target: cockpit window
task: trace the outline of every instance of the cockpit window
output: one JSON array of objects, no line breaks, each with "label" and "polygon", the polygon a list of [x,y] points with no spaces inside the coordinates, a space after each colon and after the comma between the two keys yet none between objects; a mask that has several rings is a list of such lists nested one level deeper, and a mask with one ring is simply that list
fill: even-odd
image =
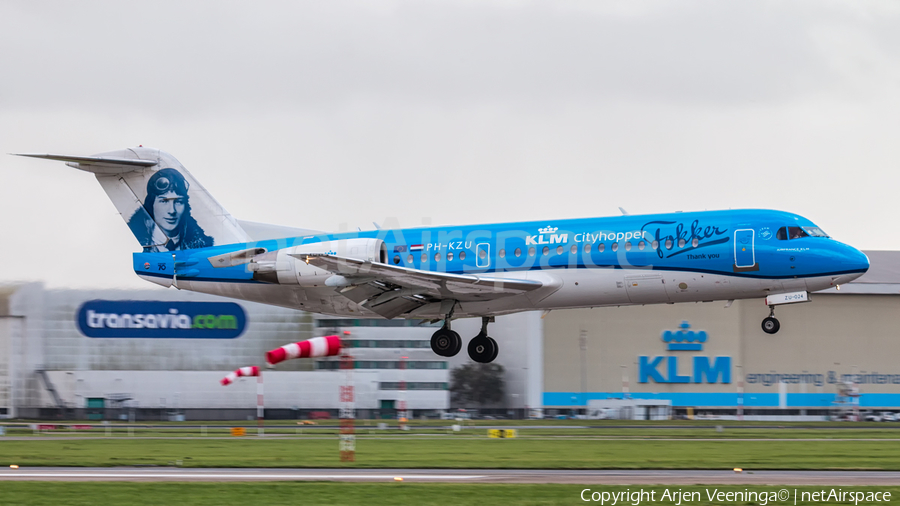
[{"label": "cockpit window", "polygon": [[804,227],[790,226],[788,227],[781,227],[777,232],[775,237],[779,240],[788,240],[806,237],[828,237],[822,230],[816,227]]},{"label": "cockpit window", "polygon": [[802,227],[805,232],[810,236],[815,237],[830,237],[824,231],[817,227]]},{"label": "cockpit window", "polygon": [[800,227],[788,227],[788,233],[789,239],[796,239],[810,236]]}]

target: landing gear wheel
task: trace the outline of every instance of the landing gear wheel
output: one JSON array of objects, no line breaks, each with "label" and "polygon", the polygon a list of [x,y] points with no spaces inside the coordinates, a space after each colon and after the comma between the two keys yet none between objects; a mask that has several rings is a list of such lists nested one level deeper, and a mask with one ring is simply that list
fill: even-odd
[{"label": "landing gear wheel", "polygon": [[769,334],[774,334],[778,332],[780,328],[780,322],[775,318],[770,316],[765,318],[762,322],[761,326],[763,331]]},{"label": "landing gear wheel", "polygon": [[492,355],[488,361],[488,363],[493,362],[496,358],[499,352],[499,347],[495,340],[491,337],[487,337],[488,340],[492,343],[494,351]]},{"label": "landing gear wheel", "polygon": [[462,340],[458,333],[445,327],[443,327],[434,333],[431,339],[431,346],[434,353],[440,356],[447,357],[453,357],[461,350],[462,344]]},{"label": "landing gear wheel", "polygon": [[495,359],[498,353],[498,347],[496,341],[486,335],[480,334],[473,338],[468,345],[467,351],[472,360],[479,363],[489,363]]}]

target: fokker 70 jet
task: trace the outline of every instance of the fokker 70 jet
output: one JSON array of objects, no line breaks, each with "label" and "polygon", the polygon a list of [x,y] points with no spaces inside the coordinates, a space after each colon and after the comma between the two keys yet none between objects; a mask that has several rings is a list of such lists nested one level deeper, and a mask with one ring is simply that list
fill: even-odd
[{"label": "fokker 70 jet", "polygon": [[359,318],[399,318],[444,321],[431,338],[432,350],[447,358],[460,352],[464,341],[450,326],[453,318],[482,317],[481,332],[469,340],[467,350],[473,361],[492,362],[498,354],[498,345],[486,331],[495,316],[524,311],[759,298],[765,297],[771,314],[762,321],[762,330],[773,335],[781,327],[774,315],[775,305],[809,301],[808,293],[844,284],[864,274],[870,265],[865,254],[831,238],[811,221],[796,214],[770,210],[728,210],[511,223],[326,233],[259,225],[234,219],[172,155],[156,149],[138,147],[88,156],[26,154],[22,156],[56,160],[94,174],[143,248],[132,256],[135,274],[160,285],[332,315]]}]

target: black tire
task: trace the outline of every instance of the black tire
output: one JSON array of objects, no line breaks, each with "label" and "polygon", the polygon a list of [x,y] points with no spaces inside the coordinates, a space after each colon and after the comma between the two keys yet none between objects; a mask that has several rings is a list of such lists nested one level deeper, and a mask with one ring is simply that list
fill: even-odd
[{"label": "black tire", "polygon": [[763,331],[768,334],[774,334],[778,332],[780,328],[780,322],[776,318],[772,317],[766,317],[762,322],[761,326]]},{"label": "black tire", "polygon": [[432,335],[431,342],[431,346],[434,353],[440,356],[447,357],[453,357],[460,351],[462,344],[460,336],[454,331],[443,327]]},{"label": "black tire", "polygon": [[496,342],[492,339],[486,336],[480,334],[471,340],[467,349],[469,355],[472,360],[479,363],[490,363],[496,356],[498,351]]},{"label": "black tire", "polygon": [[489,337],[487,337],[488,341],[489,339],[493,345],[494,350],[492,355],[488,361],[488,363],[493,362],[496,358],[498,355],[499,351],[499,347],[497,343],[493,338]]}]

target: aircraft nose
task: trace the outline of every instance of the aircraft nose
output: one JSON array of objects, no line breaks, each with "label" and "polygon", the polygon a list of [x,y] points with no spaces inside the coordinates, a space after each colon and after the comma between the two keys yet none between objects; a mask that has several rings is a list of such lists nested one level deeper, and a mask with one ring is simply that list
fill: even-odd
[{"label": "aircraft nose", "polygon": [[849,250],[846,255],[846,266],[849,270],[863,274],[869,269],[870,265],[868,257],[861,251],[855,248],[848,246],[847,249]]}]

